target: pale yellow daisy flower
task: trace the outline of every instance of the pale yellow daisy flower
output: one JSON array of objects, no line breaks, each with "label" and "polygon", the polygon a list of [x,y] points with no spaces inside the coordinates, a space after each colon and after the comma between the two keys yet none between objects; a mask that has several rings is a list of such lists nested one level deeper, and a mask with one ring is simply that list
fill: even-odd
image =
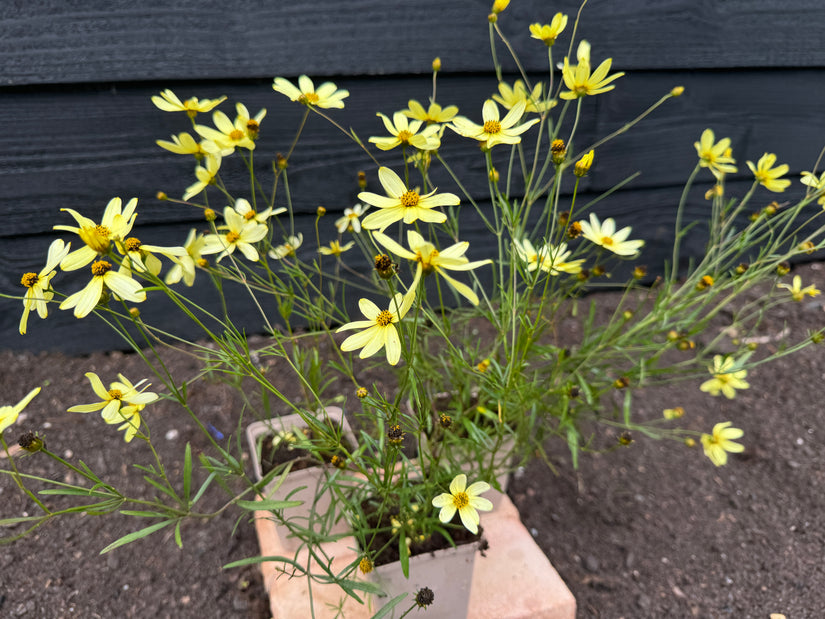
[{"label": "pale yellow daisy flower", "polygon": [[420,150],[437,150],[440,146],[440,139],[438,135],[439,127],[435,125],[426,126],[419,134],[418,132],[423,123],[419,120],[410,121],[402,112],[395,112],[391,121],[385,114],[378,113],[391,137],[370,137],[368,141],[380,149],[386,151],[393,149],[399,146],[411,146]]},{"label": "pale yellow daisy flower", "polygon": [[74,308],[74,316],[81,319],[92,312],[99,302],[105,288],[110,290],[124,300],[135,302],[144,302],[147,294],[142,290],[143,285],[123,273],[112,270],[112,264],[105,260],[94,261],[91,268],[93,276],[89,283],[81,290],[66,298],[58,307],[62,310]]},{"label": "pale yellow daisy flower", "polygon": [[202,256],[219,253],[216,263],[231,254],[237,249],[250,261],[255,262],[259,261],[259,254],[253,244],[259,242],[267,235],[268,229],[266,225],[260,224],[253,219],[249,220],[227,205],[224,210],[224,219],[226,223],[217,227],[222,233],[206,235],[201,251]]},{"label": "pale yellow daisy flower", "polygon": [[595,213],[591,213],[588,221],[580,221],[582,236],[597,245],[601,246],[618,255],[625,256],[634,256],[645,243],[641,240],[626,240],[633,228],[627,226],[616,232],[616,223],[611,217],[601,223]]},{"label": "pale yellow daisy flower", "polygon": [[45,319],[48,314],[47,304],[53,297],[54,293],[50,287],[51,280],[56,273],[56,269],[61,261],[65,258],[70,249],[70,244],[64,244],[63,240],[57,239],[51,243],[48,252],[46,264],[38,273],[25,273],[21,279],[21,284],[27,288],[22,302],[24,307],[19,326],[19,334],[26,334],[28,315],[32,310],[36,310],[41,319]]},{"label": "pale yellow daisy flower", "polygon": [[784,164],[774,167],[777,157],[774,153],[764,153],[755,166],[750,160],[746,162],[758,182],[771,192],[783,192],[792,182],[788,179],[782,179],[778,178],[789,172],[789,164]]},{"label": "pale yellow daisy flower", "polygon": [[460,135],[478,140],[484,143],[485,148],[489,149],[498,144],[518,144],[521,140],[521,135],[540,120],[535,118],[520,125],[516,125],[523,115],[526,107],[525,101],[518,101],[504,118],[500,119],[499,108],[493,100],[486,100],[482,109],[483,125],[478,125],[466,118],[461,116],[456,117],[451,124],[447,126]]},{"label": "pale yellow daisy flower", "polygon": [[151,99],[155,106],[164,111],[173,112],[182,111],[187,113],[192,119],[199,113],[210,111],[225,100],[228,97],[224,96],[217,99],[197,99],[195,96],[182,102],[172,90],[166,89],[160,93],[160,96],[152,96]]},{"label": "pale yellow daisy flower", "polygon": [[708,393],[713,396],[723,395],[729,399],[734,399],[737,389],[747,389],[750,385],[744,380],[747,375],[747,371],[743,369],[739,370],[735,370],[735,360],[731,357],[724,357],[721,355],[715,355],[713,359],[713,366],[709,368],[709,372],[713,375],[713,378],[706,381],[700,386],[700,390]]},{"label": "pale yellow daisy flower", "polygon": [[447,123],[453,120],[459,110],[458,106],[453,105],[442,108],[442,106],[436,103],[430,103],[426,111],[422,104],[415,100],[408,100],[408,108],[401,112],[408,117],[421,121],[427,124],[440,123]]},{"label": "pale yellow daisy flower", "polygon": [[123,209],[121,198],[116,197],[111,199],[107,205],[102,218],[99,224],[71,209],[66,208],[60,209],[69,213],[77,221],[78,227],[62,225],[56,225],[52,229],[72,232],[78,235],[84,243],[83,247],[68,254],[60,263],[61,270],[68,271],[76,270],[85,266],[97,258],[99,254],[104,254],[108,252],[112,243],[124,239],[130,232],[136,217],[137,198],[132,198]]},{"label": "pale yellow daisy flower", "polygon": [[717,178],[722,178],[725,174],[737,172],[735,161],[731,156],[730,139],[725,137],[718,142],[715,141],[715,133],[710,129],[705,129],[702,134],[699,141],[694,143],[698,155],[700,160],[700,166],[708,168]]},{"label": "pale yellow daisy flower", "polygon": [[717,423],[713,429],[711,435],[705,434],[701,434],[701,442],[706,456],[712,461],[715,466],[724,466],[727,462],[727,453],[740,453],[744,451],[744,446],[739,443],[734,442],[734,439],[741,438],[745,433],[739,428],[730,427],[732,422]]},{"label": "pale yellow daisy flower", "polygon": [[550,24],[545,24],[535,23],[529,26],[529,30],[531,34],[531,38],[537,39],[543,41],[547,47],[553,46],[557,38],[567,25],[568,16],[559,12],[554,15]]},{"label": "pale yellow daisy flower", "polygon": [[37,387],[29,392],[21,401],[14,405],[8,405],[0,406],[0,434],[17,421],[19,415],[36,395],[40,394],[41,388]]},{"label": "pale yellow daisy flower", "polygon": [[341,345],[341,350],[346,352],[362,349],[359,355],[362,359],[370,357],[384,348],[389,365],[396,365],[400,359],[401,353],[401,343],[395,324],[401,320],[409,310],[414,300],[415,295],[412,291],[405,296],[398,292],[390,302],[387,310],[382,310],[371,301],[363,297],[359,302],[359,307],[366,320],[361,320],[348,323],[338,328],[336,332],[355,329],[364,329],[346,338]]},{"label": "pale yellow daisy flower", "polygon": [[325,82],[316,89],[311,79],[305,75],[301,75],[298,79],[298,88],[283,77],[275,77],[272,89],[284,95],[292,100],[311,107],[344,109],[343,99],[349,96],[348,90],[338,89],[333,82]]},{"label": "pale yellow daisy flower", "polygon": [[446,523],[452,520],[457,510],[465,528],[474,534],[478,534],[478,525],[480,521],[478,510],[489,511],[493,509],[492,502],[478,495],[489,490],[490,484],[480,481],[467,486],[467,478],[465,474],[459,474],[452,481],[449,488],[450,492],[441,494],[432,500],[433,507],[440,508],[439,517],[441,522]]},{"label": "pale yellow daisy flower", "polygon": [[792,285],[781,283],[777,287],[786,289],[790,292],[794,301],[802,301],[807,296],[814,297],[819,295],[822,292],[813,285],[809,285],[803,288],[802,285],[801,277],[797,275],[793,277]]}]

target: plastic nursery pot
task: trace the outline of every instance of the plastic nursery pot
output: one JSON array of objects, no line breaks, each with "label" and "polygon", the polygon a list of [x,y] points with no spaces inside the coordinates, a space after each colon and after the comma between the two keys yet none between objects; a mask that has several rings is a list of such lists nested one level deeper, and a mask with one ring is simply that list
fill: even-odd
[{"label": "plastic nursery pot", "polygon": [[[334,508],[332,492],[324,487],[330,475],[339,472],[331,465],[312,461],[307,467],[307,459],[296,451],[294,465],[282,483],[279,475],[265,487],[264,494],[268,500],[295,500],[302,501],[301,505],[284,509],[283,515],[302,528],[311,528],[316,531],[321,521],[331,524],[323,530],[323,534],[334,535],[345,534],[350,530],[345,518],[340,517],[340,513],[331,513]],[[281,433],[307,430],[307,425],[299,414],[291,414],[264,421],[253,422],[246,430],[256,480],[260,481],[264,477],[266,462],[262,462],[262,451],[267,440],[277,436]],[[341,409],[337,407],[326,407],[327,417],[342,429],[343,437],[353,448],[356,444],[355,437]],[[296,551],[301,543],[299,538],[289,535],[285,527],[279,527],[279,536],[285,550]]]}]

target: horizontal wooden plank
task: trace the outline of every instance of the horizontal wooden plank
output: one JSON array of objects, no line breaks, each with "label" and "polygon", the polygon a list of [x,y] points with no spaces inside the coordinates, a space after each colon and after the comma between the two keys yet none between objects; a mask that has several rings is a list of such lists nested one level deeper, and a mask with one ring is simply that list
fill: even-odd
[{"label": "horizontal wooden plank", "polygon": [[[4,12],[0,50],[3,85],[104,83],[162,79],[177,80],[272,78],[275,74],[293,76],[303,73],[324,76],[389,75],[428,72],[433,56],[442,57],[445,72],[477,72],[490,70],[487,16],[491,0],[421,0],[415,3],[374,0],[316,0],[311,3],[259,2],[249,3],[203,0],[196,5],[178,0],[64,2],[60,0],[45,0],[34,3],[16,3]],[[825,24],[825,6],[818,0],[793,0],[778,6],[773,0],[625,0],[621,2],[592,2],[585,7],[578,34],[594,43],[594,58],[613,57],[619,70],[763,67],[825,67],[825,46],[820,45]],[[500,16],[499,24],[530,71],[546,68],[544,45],[528,37],[528,24],[549,21],[556,10],[575,16],[579,0],[559,0],[550,5],[538,0],[520,0]],[[559,40],[556,56],[560,61],[569,41],[573,21]],[[498,56],[508,58],[502,46]]]}]

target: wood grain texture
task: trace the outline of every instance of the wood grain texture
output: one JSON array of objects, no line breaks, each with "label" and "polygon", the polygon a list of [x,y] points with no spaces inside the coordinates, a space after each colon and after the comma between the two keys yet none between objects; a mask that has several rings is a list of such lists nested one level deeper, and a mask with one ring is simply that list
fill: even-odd
[{"label": "wood grain texture", "polygon": [[[446,72],[486,72],[490,65],[486,18],[491,0],[423,0],[413,3],[396,0],[314,0],[310,2],[246,2],[209,0],[85,1],[43,0],[25,3],[19,0],[7,3],[0,28],[0,63],[4,85],[128,82],[161,79],[222,80],[306,73],[321,76],[428,73],[432,57],[441,56]],[[620,70],[762,67],[825,67],[825,6],[818,0],[796,0],[779,5],[770,0],[590,0],[583,13],[579,34],[594,43],[594,59],[611,56]],[[499,25],[531,71],[547,66],[542,44],[529,38],[527,27],[532,22],[549,22],[556,10],[575,15],[579,0],[559,0],[550,5],[540,0],[520,0],[500,16]],[[557,54],[560,61],[569,40],[569,31],[562,36]]]}]

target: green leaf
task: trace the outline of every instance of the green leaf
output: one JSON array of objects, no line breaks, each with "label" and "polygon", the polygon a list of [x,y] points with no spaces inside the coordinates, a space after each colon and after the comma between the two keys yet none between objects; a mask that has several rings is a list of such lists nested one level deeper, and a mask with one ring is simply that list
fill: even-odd
[{"label": "green leaf", "polygon": [[406,537],[402,531],[399,537],[399,560],[401,564],[403,574],[405,578],[409,578],[409,549],[406,544]]},{"label": "green leaf", "polygon": [[77,488],[69,488],[61,489],[46,489],[38,491],[38,494],[43,495],[59,495],[76,496],[93,497],[107,499],[112,499],[113,495],[112,494]]},{"label": "green leaf", "polygon": [[631,406],[631,402],[632,398],[630,389],[626,389],[625,394],[623,408],[624,418],[624,422],[626,426],[630,426]]},{"label": "green leaf", "polygon": [[303,504],[303,501],[291,500],[271,500],[253,501],[239,500],[235,503],[240,507],[249,511],[271,511],[299,506]]},{"label": "green leaf", "polygon": [[195,496],[192,500],[193,505],[197,503],[200,499],[208,487],[215,478],[217,473],[211,472],[200,488],[197,492]]},{"label": "green leaf", "polygon": [[279,562],[289,564],[301,574],[306,573],[306,569],[292,559],[280,556],[254,556],[229,563],[223,566],[223,569],[228,569],[258,564],[265,562]]},{"label": "green leaf", "polygon": [[176,524],[175,529],[175,542],[179,549],[182,549],[183,546],[181,534],[181,524],[183,520],[179,519]]},{"label": "green leaf", "polygon": [[406,593],[402,593],[394,598],[384,606],[375,614],[373,615],[371,619],[379,619],[388,615],[408,594]]},{"label": "green leaf", "polygon": [[175,520],[166,520],[149,526],[126,535],[113,542],[100,551],[100,554],[104,554],[119,547],[133,542],[144,537],[146,537],[159,530],[175,522]]},{"label": "green leaf", "polygon": [[190,493],[191,487],[192,465],[191,447],[189,442],[186,443],[185,452],[183,474],[183,497],[187,504],[189,504]]},{"label": "green leaf", "polygon": [[167,514],[151,511],[129,510],[121,510],[120,513],[128,516],[143,517],[147,517],[162,518],[167,516]]}]

